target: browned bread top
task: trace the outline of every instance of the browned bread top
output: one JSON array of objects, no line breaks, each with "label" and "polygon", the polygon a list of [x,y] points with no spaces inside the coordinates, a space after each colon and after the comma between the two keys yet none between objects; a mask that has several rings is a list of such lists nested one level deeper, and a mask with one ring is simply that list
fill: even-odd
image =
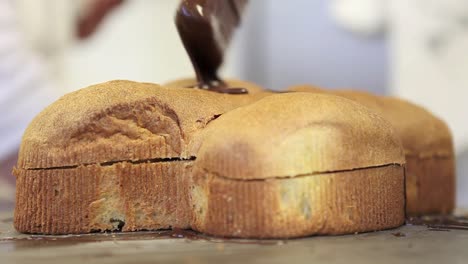
[{"label": "browned bread top", "polygon": [[[188,146],[193,136],[212,120],[227,111],[252,102],[266,95],[261,94],[233,95],[222,94],[196,89],[165,87],[154,84],[118,80],[95,85],[67,94],[41,112],[31,123],[24,134],[19,155],[18,168],[26,169],[71,166],[119,161],[127,161],[174,158],[189,159],[194,155]],[[251,88],[246,84],[244,88]],[[256,85],[253,89],[260,89]]]},{"label": "browned bread top", "polygon": [[[257,85],[253,83],[245,81],[234,79],[230,79],[226,81],[228,83],[230,87],[237,88],[247,88],[250,94],[263,93],[268,92],[268,91]],[[191,87],[197,84],[197,82],[195,78],[183,78],[166,83],[162,86],[166,87],[170,87],[183,88]]]},{"label": "browned bread top", "polygon": [[435,157],[453,157],[454,151],[451,132],[446,123],[424,108],[405,100],[392,97],[377,96],[363,91],[351,90],[325,90],[312,86],[302,85],[288,88],[288,90],[293,91],[320,93],[329,93],[347,98],[357,102],[377,112],[389,121],[394,127],[401,139],[405,150],[406,155],[422,158]]},{"label": "browned bread top", "polygon": [[197,157],[197,166],[207,172],[227,178],[252,180],[281,177],[292,177],[317,173],[343,171],[394,164],[404,164],[404,156],[400,140],[389,123],[382,117],[360,104],[338,96],[309,93],[285,93],[266,97],[252,104],[230,111],[208,125],[203,133],[205,137]]},{"label": "browned bread top", "polygon": [[300,85],[294,85],[287,88],[286,91],[291,92],[311,92],[322,93],[326,93],[330,91],[328,91],[319,87],[307,84],[304,84]]},{"label": "browned bread top", "polygon": [[401,99],[390,97],[382,98],[385,111],[381,114],[393,124],[400,124],[394,126],[400,135],[406,135],[401,137],[406,154],[412,156],[416,156],[420,158],[441,157],[454,157],[454,148],[452,140],[452,135],[450,130],[446,123],[424,108]]}]

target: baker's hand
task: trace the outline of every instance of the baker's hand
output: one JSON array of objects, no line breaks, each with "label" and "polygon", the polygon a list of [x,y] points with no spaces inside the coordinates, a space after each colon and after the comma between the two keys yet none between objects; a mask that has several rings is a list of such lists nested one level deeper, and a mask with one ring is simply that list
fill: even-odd
[{"label": "baker's hand", "polygon": [[79,39],[84,39],[92,35],[96,30],[103,20],[114,8],[118,6],[124,2],[124,0],[95,0],[90,3],[89,9],[88,7],[82,16],[81,15],[78,21],[77,28],[77,35]]},{"label": "baker's hand", "polygon": [[12,209],[15,197],[14,195],[15,191],[15,180],[12,174],[12,170],[16,163],[17,157],[17,152],[10,154],[9,156],[0,161],[0,211],[4,210],[8,210]]}]

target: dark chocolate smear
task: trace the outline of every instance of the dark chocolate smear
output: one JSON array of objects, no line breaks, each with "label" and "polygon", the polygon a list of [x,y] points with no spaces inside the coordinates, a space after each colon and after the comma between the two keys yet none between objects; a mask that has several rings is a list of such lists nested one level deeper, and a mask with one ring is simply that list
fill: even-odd
[{"label": "dark chocolate smear", "polygon": [[429,216],[410,217],[406,220],[406,224],[415,225],[422,225],[427,227],[431,231],[439,231],[462,230],[468,230],[468,216],[442,215],[431,215]]}]

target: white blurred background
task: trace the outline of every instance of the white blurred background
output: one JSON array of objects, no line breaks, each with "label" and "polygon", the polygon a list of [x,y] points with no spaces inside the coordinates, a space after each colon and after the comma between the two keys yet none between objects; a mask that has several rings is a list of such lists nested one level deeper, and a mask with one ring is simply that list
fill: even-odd
[{"label": "white blurred background", "polygon": [[[468,208],[468,124],[463,117],[468,109],[465,102],[468,96],[468,2],[464,0],[275,0],[251,0],[242,25],[231,47],[223,71],[223,75],[253,81],[271,89],[280,90],[290,85],[307,83],[329,88],[358,88],[380,94],[389,94],[401,96],[428,108],[448,122],[453,131],[458,158],[458,204]],[[9,82],[0,83],[0,108],[15,121],[15,129],[7,127],[14,122],[0,123],[0,136],[9,138],[10,146],[0,150],[0,160],[4,159],[0,174],[6,174],[14,161],[22,130],[33,116],[46,104],[63,94],[92,84],[113,79],[126,79],[159,83],[193,75],[190,62],[179,40],[173,19],[178,0],[127,0],[106,16],[93,34],[82,40],[75,35],[77,21],[93,4],[93,0],[0,0],[0,22],[20,33],[14,38],[33,58],[31,63],[38,65],[37,78],[50,95],[43,101],[32,95],[28,108],[12,110],[7,103],[17,100]],[[0,25],[0,78],[11,63],[1,59],[9,54],[7,48],[2,48],[2,41],[8,40]],[[4,179],[0,186],[0,198],[11,197]]]}]

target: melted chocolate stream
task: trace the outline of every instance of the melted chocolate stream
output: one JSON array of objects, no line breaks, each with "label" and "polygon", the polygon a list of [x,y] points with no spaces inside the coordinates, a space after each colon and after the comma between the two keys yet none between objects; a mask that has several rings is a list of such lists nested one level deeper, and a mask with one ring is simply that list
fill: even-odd
[{"label": "melted chocolate stream", "polygon": [[190,58],[197,77],[198,84],[193,86],[199,88],[221,93],[240,94],[248,93],[245,88],[230,88],[223,80],[219,78],[217,72],[223,62],[224,53],[231,39],[235,29],[240,24],[242,12],[248,0],[183,0],[180,5],[176,13],[175,22],[182,42]]}]

